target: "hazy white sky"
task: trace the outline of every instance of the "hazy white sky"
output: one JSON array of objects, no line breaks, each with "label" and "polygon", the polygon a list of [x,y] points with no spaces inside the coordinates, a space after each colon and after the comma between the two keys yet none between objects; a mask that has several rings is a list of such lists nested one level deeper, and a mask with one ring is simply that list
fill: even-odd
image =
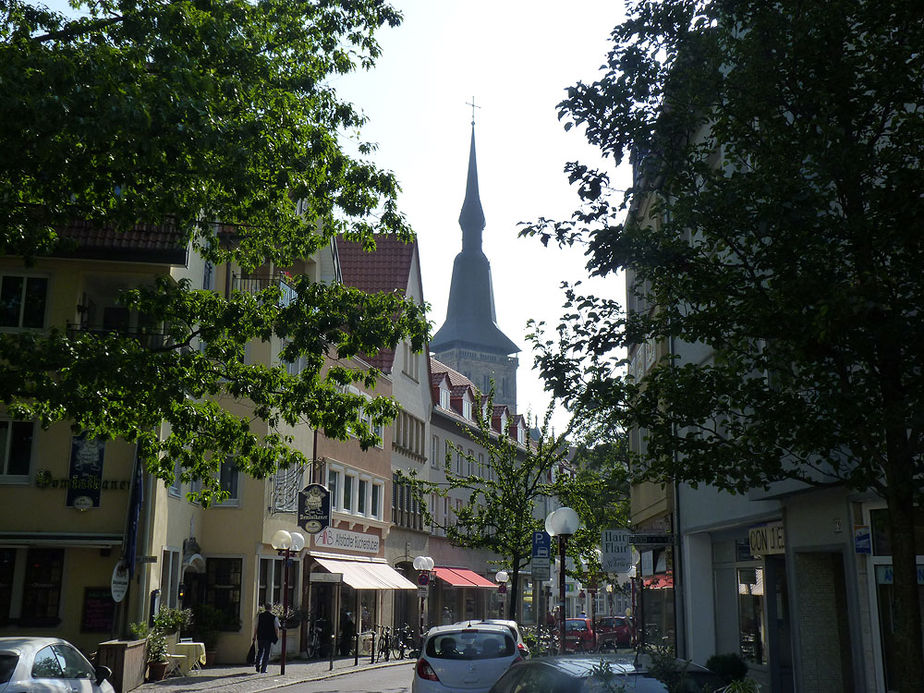
[{"label": "hazy white sky", "polygon": [[[405,16],[401,27],[380,34],[383,54],[373,71],[340,78],[333,84],[371,118],[363,137],[379,144],[376,162],[395,172],[403,188],[401,207],[419,236],[424,289],[436,330],[444,321],[454,256],[462,248],[458,217],[464,196],[472,112],[465,102],[476,101],[476,140],[480,193],[485,215],[484,250],[491,263],[498,325],[521,348],[517,399],[521,413],[544,414],[548,399],[532,366],[532,355],[525,339],[527,319],[534,317],[555,326],[562,301],[560,282],[585,277],[583,254],[544,247],[536,240],[517,238],[518,222],[543,217],[566,219],[577,206],[577,197],[562,171],[567,160],[601,161],[579,132],[564,133],[555,107],[565,96],[565,88],[579,80],[594,80],[610,46],[607,36],[623,15],[623,3],[617,0],[392,0]],[[612,280],[600,289],[613,296],[623,294],[622,283]],[[630,172],[624,169],[612,184],[625,189]],[[554,418],[561,429],[568,419],[561,413]]]}]

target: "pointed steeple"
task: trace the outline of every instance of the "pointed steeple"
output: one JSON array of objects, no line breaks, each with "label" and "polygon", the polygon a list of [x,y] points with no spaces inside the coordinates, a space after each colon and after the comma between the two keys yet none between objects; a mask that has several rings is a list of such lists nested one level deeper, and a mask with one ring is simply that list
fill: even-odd
[{"label": "pointed steeple", "polygon": [[468,170],[465,196],[459,218],[459,223],[463,232],[463,250],[480,251],[482,246],[482,232],[485,227],[485,219],[480,199],[478,181],[475,144],[474,120],[472,128]]},{"label": "pointed steeple", "polygon": [[431,340],[431,350],[436,353],[463,346],[492,354],[507,355],[519,352],[519,348],[497,327],[490,264],[482,249],[482,232],[485,227],[485,219],[479,195],[473,121],[465,197],[459,218],[463,239],[461,252],[455,257],[446,320]]}]

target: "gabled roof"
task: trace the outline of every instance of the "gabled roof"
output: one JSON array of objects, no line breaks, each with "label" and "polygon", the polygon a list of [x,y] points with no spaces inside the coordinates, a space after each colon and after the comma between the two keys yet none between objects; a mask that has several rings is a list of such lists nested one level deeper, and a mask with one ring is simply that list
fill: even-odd
[{"label": "gabled roof", "polygon": [[[363,251],[361,244],[338,237],[336,243],[344,285],[354,287],[368,293],[389,292],[398,292],[405,296],[408,292],[411,270],[417,248],[416,240],[410,243],[405,243],[393,236],[379,235],[375,237],[376,249],[371,252]],[[391,373],[394,365],[395,351],[390,349],[383,349],[373,356],[364,357],[371,365],[385,373]]]}]

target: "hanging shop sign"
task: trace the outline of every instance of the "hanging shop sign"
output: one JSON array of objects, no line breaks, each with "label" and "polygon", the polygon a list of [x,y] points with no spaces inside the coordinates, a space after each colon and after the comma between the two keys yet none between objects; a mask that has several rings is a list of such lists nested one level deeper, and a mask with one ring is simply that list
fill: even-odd
[{"label": "hanging shop sign", "polygon": [[307,486],[298,494],[298,513],[297,524],[310,534],[317,534],[330,525],[330,493],[324,485],[314,483]]},{"label": "hanging shop sign", "polygon": [[67,491],[66,506],[84,510],[100,506],[100,492],[102,485],[102,473],[105,450],[105,441],[97,439],[89,439],[84,435],[72,437],[72,443]]}]

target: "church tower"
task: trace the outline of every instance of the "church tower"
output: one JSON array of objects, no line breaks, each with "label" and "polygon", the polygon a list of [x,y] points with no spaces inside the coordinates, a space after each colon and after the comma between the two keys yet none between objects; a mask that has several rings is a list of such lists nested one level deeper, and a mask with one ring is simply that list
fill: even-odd
[{"label": "church tower", "polygon": [[482,251],[482,233],[485,227],[485,219],[479,195],[473,121],[465,198],[459,218],[462,234],[462,250],[455,256],[446,319],[431,341],[430,349],[438,360],[465,375],[478,387],[487,393],[493,378],[495,385],[494,404],[506,404],[513,412],[517,411],[516,376],[518,361],[514,355],[521,350],[497,327],[489,260]]}]

